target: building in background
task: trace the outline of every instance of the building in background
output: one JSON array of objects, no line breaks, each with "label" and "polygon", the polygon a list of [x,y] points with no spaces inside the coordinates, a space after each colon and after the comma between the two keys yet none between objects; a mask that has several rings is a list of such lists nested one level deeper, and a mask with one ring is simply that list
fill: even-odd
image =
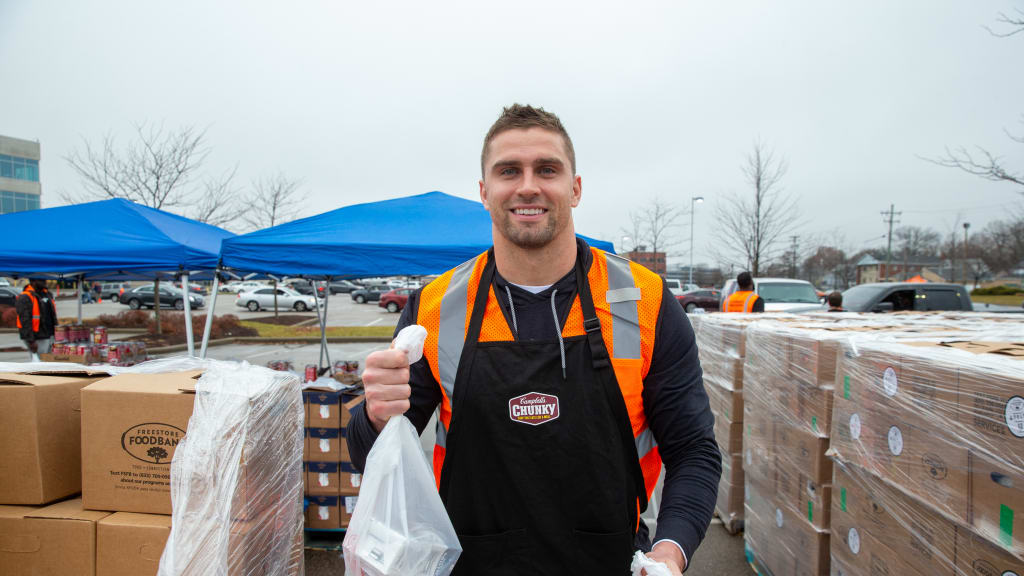
[{"label": "building in background", "polygon": [[623,257],[642,265],[654,272],[663,276],[666,274],[666,252],[655,252],[647,251],[645,246],[638,246],[631,251],[623,254]]},{"label": "building in background", "polygon": [[39,175],[40,143],[0,135],[0,214],[36,209],[41,207],[41,187]]}]

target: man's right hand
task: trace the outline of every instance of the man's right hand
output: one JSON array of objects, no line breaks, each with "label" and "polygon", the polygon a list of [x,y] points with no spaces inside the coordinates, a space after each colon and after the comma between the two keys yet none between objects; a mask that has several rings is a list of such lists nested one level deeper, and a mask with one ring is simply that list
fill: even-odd
[{"label": "man's right hand", "polygon": [[365,409],[371,423],[376,431],[380,433],[389,419],[393,416],[404,414],[410,407],[411,388],[409,384],[409,362],[405,350],[391,349],[374,352],[367,356],[362,376],[365,393]]}]

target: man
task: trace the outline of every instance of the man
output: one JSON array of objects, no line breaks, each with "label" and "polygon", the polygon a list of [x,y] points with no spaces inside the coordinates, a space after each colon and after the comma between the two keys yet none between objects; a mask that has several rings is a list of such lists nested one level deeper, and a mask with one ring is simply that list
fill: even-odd
[{"label": "man", "polygon": [[[367,401],[353,412],[347,435],[352,461],[361,470],[372,443],[390,417],[405,414],[421,433],[436,408],[440,408],[433,462],[438,489],[463,548],[454,575],[557,574],[624,575],[636,547],[680,575],[703,538],[713,510],[722,467],[691,325],[660,277],[639,265],[590,247],[575,237],[572,210],[580,202],[582,186],[570,138],[556,115],[528,106],[507,107],[485,137],[481,160],[480,198],[492,217],[493,249],[445,274],[410,297],[397,329],[416,322],[429,330],[422,360],[410,366],[403,350],[378,351],[367,357],[363,377]],[[640,520],[664,461],[666,475],[653,550],[646,526]]]},{"label": "man", "polygon": [[30,354],[30,360],[32,355],[51,352],[54,330],[57,323],[57,317],[54,300],[46,287],[46,280],[39,278],[31,278],[28,284],[17,298],[15,304],[17,316],[17,325],[20,337]]},{"label": "man", "polygon": [[843,298],[841,292],[837,291],[833,291],[828,295],[827,300],[828,306],[829,304],[828,312],[845,312],[845,310],[842,306]]},{"label": "man", "polygon": [[745,271],[738,275],[736,281],[738,290],[727,297],[723,302],[722,311],[739,313],[764,312],[764,301],[754,290],[754,283],[751,274]]}]

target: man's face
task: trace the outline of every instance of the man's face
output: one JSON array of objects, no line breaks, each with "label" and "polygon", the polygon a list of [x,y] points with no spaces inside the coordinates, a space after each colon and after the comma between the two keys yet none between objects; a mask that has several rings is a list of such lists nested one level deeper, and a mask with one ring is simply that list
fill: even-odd
[{"label": "man's face", "polygon": [[46,289],[46,280],[42,279],[31,279],[30,283],[36,291],[41,291]]},{"label": "man's face", "polygon": [[581,195],[581,178],[574,174],[561,135],[541,128],[507,130],[497,135],[490,142],[486,156],[483,178],[479,183],[481,200],[490,213],[497,232],[517,246],[528,249],[544,247],[572,222],[571,210],[578,205]]}]

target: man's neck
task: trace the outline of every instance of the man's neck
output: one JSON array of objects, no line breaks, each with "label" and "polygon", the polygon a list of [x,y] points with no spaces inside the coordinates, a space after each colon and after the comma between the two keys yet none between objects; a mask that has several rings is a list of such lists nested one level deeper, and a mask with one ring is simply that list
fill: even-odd
[{"label": "man's neck", "polygon": [[503,278],[511,283],[532,286],[540,286],[554,284],[571,270],[575,263],[577,255],[577,245],[573,231],[569,230],[542,248],[526,249],[516,245],[500,236],[496,230],[493,232],[494,242],[495,265]]}]

